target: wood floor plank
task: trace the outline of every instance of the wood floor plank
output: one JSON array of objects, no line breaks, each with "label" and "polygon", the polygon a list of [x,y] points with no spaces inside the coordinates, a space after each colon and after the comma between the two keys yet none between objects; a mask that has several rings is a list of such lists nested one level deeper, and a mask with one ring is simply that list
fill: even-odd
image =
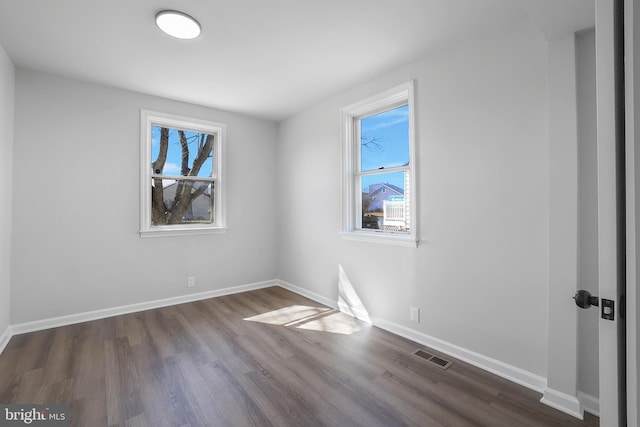
[{"label": "wood floor plank", "polygon": [[[336,425],[358,425],[352,418],[345,416],[347,414],[340,411],[333,399],[340,395],[339,390],[335,389],[331,390],[333,394],[330,399],[327,394],[323,394],[320,387],[311,387],[306,377],[307,372],[302,373],[294,368],[295,361],[291,358],[285,358],[273,357],[269,352],[263,351],[261,344],[248,339],[242,340],[242,337],[237,337],[236,341],[242,341],[240,345],[247,349],[250,353],[256,355],[256,359],[261,368],[258,372],[269,379],[273,387],[286,387],[288,395],[294,396],[298,396],[306,402],[310,402],[314,405],[315,411],[322,414],[321,420],[329,419]],[[250,378],[255,380],[255,376]]]},{"label": "wood floor plank", "polygon": [[215,396],[215,400],[217,408],[224,408],[224,418],[231,421],[227,425],[231,425],[236,421],[238,425],[257,426],[271,426],[272,422],[258,406],[254,399],[250,397],[246,389],[239,383],[244,377],[244,373],[239,373],[235,374],[221,361],[216,361],[199,367],[199,371],[202,376]]},{"label": "wood floor plank", "polygon": [[74,399],[80,399],[92,396],[97,393],[103,394],[106,387],[105,381],[105,355],[104,348],[105,334],[105,322],[86,322],[77,325],[74,341],[71,351],[73,355],[72,373],[73,383],[73,395]]},{"label": "wood floor plank", "polygon": [[20,347],[20,356],[13,368],[19,373],[21,374],[30,370],[44,367],[50,351],[56,330],[54,329],[49,329],[47,330],[34,332],[30,334],[30,338],[25,341],[24,345]]},{"label": "wood floor plank", "polygon": [[11,400],[17,403],[35,403],[34,399],[33,390],[39,389],[43,383],[43,368],[39,368],[24,373],[20,377],[18,385],[14,392],[14,396]]},{"label": "wood floor plank", "polygon": [[167,320],[164,315],[160,310],[150,310],[143,313],[144,319],[144,323],[148,329],[149,332],[153,338],[154,342],[163,358],[177,354],[176,344],[173,340],[167,322]]},{"label": "wood floor plank", "polygon": [[599,419],[588,414],[581,421],[541,404],[539,394],[431,349],[425,351],[452,361],[453,365],[444,370],[412,354],[421,345],[348,317],[280,287],[263,289],[14,336],[0,355],[0,403],[37,403],[69,405],[71,426],[187,427],[204,426],[428,426],[493,427],[598,426]]},{"label": "wood floor plank", "polygon": [[[347,385],[348,377],[340,380],[328,375],[312,361],[306,360],[298,356],[293,356],[287,360],[287,367],[295,372],[308,388],[315,390],[320,397],[326,400],[339,411],[339,416],[345,420],[337,423],[338,425],[365,426],[377,425],[384,421],[372,409],[369,405],[362,404],[361,393],[354,393],[352,388]],[[434,421],[427,417],[410,415],[409,417],[419,425],[436,425]],[[387,401],[387,395],[382,397],[372,394],[377,401]],[[367,385],[368,391],[371,392],[371,387],[375,385],[372,383]],[[399,409],[397,413],[403,413]]]},{"label": "wood floor plank", "polygon": [[109,425],[119,424],[130,418],[134,417],[142,412],[138,386],[139,381],[133,358],[133,354],[126,337],[118,337],[118,338],[105,341],[104,345],[106,368],[105,368],[107,399],[107,418]]},{"label": "wood floor plank", "polygon": [[171,356],[164,359],[164,363],[167,374],[164,379],[163,384],[168,393],[170,400],[171,408],[177,419],[180,425],[188,425],[194,427],[204,425],[206,419],[201,408],[193,402],[189,401],[187,393],[187,382],[177,360],[178,356]]},{"label": "wood floor plank", "polygon": [[276,379],[267,371],[251,371],[245,375],[255,387],[249,394],[253,399],[263,403],[269,404],[269,414],[276,417],[275,425],[286,425],[317,426],[322,425],[317,412],[312,407],[312,402],[308,401],[305,397],[293,390],[288,384],[286,385]]},{"label": "wood floor plank", "polygon": [[[17,365],[17,361],[22,351],[20,348],[14,348],[10,349],[6,349],[0,356],[0,402],[7,403],[15,401],[18,393],[20,380],[22,374],[15,369]],[[29,388],[27,394],[33,393],[33,389]]]},{"label": "wood floor plank", "polygon": [[106,397],[105,389],[103,387],[100,392],[93,393],[83,398],[74,400],[69,403],[69,416],[71,425],[76,426],[107,426],[108,424],[107,418]]},{"label": "wood floor plank", "polygon": [[73,379],[66,379],[61,381],[53,383],[46,383],[41,386],[35,396],[34,403],[41,404],[65,404],[73,400],[72,385]]},{"label": "wood floor plank", "polygon": [[[406,408],[405,410],[412,418],[419,420],[413,425],[432,425],[470,427],[479,425],[469,418],[472,414],[458,411],[448,402],[431,398],[422,390],[416,393],[414,389],[407,386],[389,373],[386,373],[374,379],[374,383],[371,388],[372,392],[380,398],[385,399],[398,408]],[[429,420],[424,422],[420,421],[419,414],[428,417]]]},{"label": "wood floor plank", "polygon": [[44,361],[43,384],[50,384],[69,379],[73,377],[73,368],[76,352],[72,350],[75,332],[78,328],[74,325],[67,326],[53,329],[53,337],[45,363]]}]

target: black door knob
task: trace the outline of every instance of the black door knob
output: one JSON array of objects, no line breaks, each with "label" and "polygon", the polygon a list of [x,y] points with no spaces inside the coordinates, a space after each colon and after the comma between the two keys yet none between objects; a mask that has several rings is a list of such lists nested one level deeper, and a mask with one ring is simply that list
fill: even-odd
[{"label": "black door knob", "polygon": [[590,307],[599,305],[599,298],[596,296],[592,296],[590,292],[586,290],[578,290],[575,294],[573,298],[577,306],[585,309]]}]

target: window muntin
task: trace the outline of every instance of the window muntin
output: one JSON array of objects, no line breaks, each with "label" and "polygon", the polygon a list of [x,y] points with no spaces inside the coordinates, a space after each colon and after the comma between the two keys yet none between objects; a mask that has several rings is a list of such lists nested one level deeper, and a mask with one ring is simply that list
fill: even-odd
[{"label": "window muntin", "polygon": [[412,161],[415,157],[413,122],[413,81],[357,103],[343,109],[344,141],[345,150],[344,161],[344,234],[345,238],[411,246],[417,245],[417,234],[415,224],[415,166]]},{"label": "window muntin", "polygon": [[226,127],[221,124],[142,110],[141,116],[142,140],[141,171],[141,235],[145,237],[220,232],[225,230],[223,193],[224,185],[222,174],[222,144]]}]

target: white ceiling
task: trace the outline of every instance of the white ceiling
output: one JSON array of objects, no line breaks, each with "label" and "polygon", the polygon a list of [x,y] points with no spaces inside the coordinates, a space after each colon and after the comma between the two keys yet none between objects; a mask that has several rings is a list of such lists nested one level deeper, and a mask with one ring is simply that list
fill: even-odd
[{"label": "white ceiling", "polygon": [[[102,0],[0,0],[0,43],[18,67],[29,68],[136,91],[233,111],[274,120],[280,120],[342,90],[464,38],[474,37],[532,17],[548,38],[548,28],[583,27],[593,13],[593,0],[418,0]],[[162,9],[177,9],[196,17],[203,27],[203,35],[192,41],[173,39],[160,32],[155,25],[154,15]]]}]

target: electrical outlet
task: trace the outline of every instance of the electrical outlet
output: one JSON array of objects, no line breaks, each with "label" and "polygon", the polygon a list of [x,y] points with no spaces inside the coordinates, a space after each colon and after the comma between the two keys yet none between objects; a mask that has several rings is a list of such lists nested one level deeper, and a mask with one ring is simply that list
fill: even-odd
[{"label": "electrical outlet", "polygon": [[189,276],[188,279],[187,283],[187,287],[190,288],[195,287],[196,283],[195,282],[195,277],[193,276]]},{"label": "electrical outlet", "polygon": [[415,321],[413,322],[419,323],[420,321],[420,312],[419,308],[415,307],[410,307],[410,320]]}]

